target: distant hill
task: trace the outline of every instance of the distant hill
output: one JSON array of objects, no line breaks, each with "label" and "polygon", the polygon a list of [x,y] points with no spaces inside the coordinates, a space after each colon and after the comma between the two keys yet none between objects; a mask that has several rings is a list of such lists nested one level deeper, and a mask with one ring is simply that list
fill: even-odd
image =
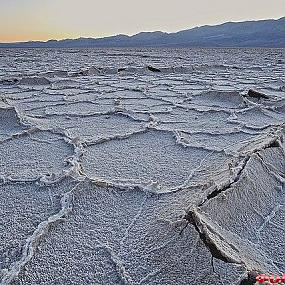
[{"label": "distant hill", "polygon": [[0,43],[0,47],[5,48],[31,48],[44,47],[48,48],[55,47],[140,47],[226,47],[280,47],[285,48],[285,17],[275,20],[266,20],[238,22],[228,22],[223,24],[212,26],[207,25],[173,33],[164,33],[159,31],[151,32],[142,32],[132,36],[122,35],[100,38],[85,38],[56,40],[50,40],[46,42],[36,41],[13,43]]}]

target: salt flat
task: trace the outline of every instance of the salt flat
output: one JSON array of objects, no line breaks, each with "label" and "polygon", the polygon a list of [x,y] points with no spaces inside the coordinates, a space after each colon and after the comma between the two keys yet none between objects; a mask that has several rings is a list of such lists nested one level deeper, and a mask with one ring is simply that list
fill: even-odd
[{"label": "salt flat", "polygon": [[[285,115],[285,49],[15,49],[5,50],[0,51],[0,274],[1,284],[249,284],[257,273],[285,273],[285,201],[284,184],[285,180],[284,137]],[[247,95],[250,89],[265,94],[256,97]]]}]

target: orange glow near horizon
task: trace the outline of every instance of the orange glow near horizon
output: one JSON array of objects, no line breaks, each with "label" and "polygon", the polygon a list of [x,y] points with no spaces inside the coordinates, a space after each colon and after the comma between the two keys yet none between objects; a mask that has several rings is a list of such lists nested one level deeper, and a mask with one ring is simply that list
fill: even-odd
[{"label": "orange glow near horizon", "polygon": [[272,18],[280,18],[284,16],[285,6],[285,0],[242,0],[238,1],[222,0],[182,0],[178,2],[161,0],[123,0],[119,1],[113,0],[83,0],[79,1],[71,0],[0,0],[0,42],[11,42],[35,40],[45,41],[51,39],[57,39],[87,37],[100,37],[118,34],[133,34],[143,31],[153,31],[158,30],[172,32],[207,24],[211,25],[231,21],[239,21]]}]

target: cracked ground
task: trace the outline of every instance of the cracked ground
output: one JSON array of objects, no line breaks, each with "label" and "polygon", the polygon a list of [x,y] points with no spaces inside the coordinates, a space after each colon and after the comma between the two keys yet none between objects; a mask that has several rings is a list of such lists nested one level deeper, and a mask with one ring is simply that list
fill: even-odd
[{"label": "cracked ground", "polygon": [[285,273],[285,200],[284,185],[285,177],[284,140],[285,118],[285,66],[280,59],[285,57],[285,49],[40,49],[14,50],[0,50],[0,285],[41,284],[135,284],[187,284],[247,285],[253,284],[257,273]]}]

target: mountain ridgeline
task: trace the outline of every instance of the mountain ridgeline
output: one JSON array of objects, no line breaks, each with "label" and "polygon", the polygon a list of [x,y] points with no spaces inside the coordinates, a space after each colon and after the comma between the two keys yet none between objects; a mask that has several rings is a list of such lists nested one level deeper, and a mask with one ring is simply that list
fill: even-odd
[{"label": "mountain ridgeline", "polygon": [[276,47],[285,48],[285,17],[275,20],[267,20],[236,22],[228,22],[223,24],[212,26],[203,26],[181,31],[174,33],[166,33],[158,31],[152,32],[142,32],[133,36],[119,35],[101,38],[86,38],[55,40],[50,40],[46,42],[35,41],[12,43],[0,43],[0,47],[5,48],[36,48],[41,47],[45,48],[80,47]]}]

